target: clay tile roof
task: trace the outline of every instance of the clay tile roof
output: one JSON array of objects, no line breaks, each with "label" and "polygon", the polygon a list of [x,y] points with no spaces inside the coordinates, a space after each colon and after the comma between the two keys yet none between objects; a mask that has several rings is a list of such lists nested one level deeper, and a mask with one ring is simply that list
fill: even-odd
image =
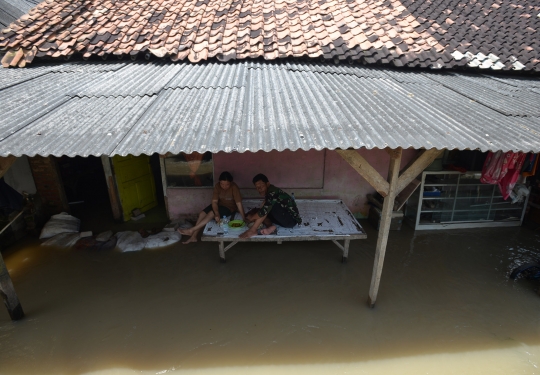
[{"label": "clay tile roof", "polygon": [[4,67],[24,66],[37,58],[69,58],[77,54],[87,58],[94,56],[151,54],[174,61],[185,60],[196,62],[213,58],[223,61],[262,57],[268,60],[289,57],[360,60],[360,62],[426,68],[447,68],[466,66],[479,69],[540,71],[540,48],[537,40],[540,30],[540,3],[536,0],[457,0],[435,1],[402,0],[188,0],[45,0],[0,33],[0,49],[6,52],[2,62]]}]

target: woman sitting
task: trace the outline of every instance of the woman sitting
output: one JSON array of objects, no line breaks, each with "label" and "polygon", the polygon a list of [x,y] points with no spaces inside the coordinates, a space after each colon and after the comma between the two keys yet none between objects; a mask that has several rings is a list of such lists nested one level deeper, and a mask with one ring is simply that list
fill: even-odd
[{"label": "woman sitting", "polygon": [[242,204],[242,200],[239,188],[233,181],[233,177],[230,172],[225,171],[220,174],[218,183],[214,186],[213,196],[211,205],[207,206],[199,215],[198,219],[194,227],[189,229],[178,229],[180,234],[190,236],[188,240],[182,243],[197,242],[197,236],[200,230],[209,222],[213,219],[219,223],[221,218],[224,216],[230,216],[236,212],[239,212],[245,222],[245,214]]}]

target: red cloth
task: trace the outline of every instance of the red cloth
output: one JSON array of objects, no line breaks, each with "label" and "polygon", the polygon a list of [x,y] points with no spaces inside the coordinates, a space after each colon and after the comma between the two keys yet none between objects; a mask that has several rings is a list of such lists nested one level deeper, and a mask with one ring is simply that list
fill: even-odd
[{"label": "red cloth", "polygon": [[498,184],[502,195],[505,200],[507,199],[516,183],[527,154],[520,152],[510,152],[504,153],[499,151],[495,153],[489,152],[483,167],[481,181],[482,183],[493,184]]}]

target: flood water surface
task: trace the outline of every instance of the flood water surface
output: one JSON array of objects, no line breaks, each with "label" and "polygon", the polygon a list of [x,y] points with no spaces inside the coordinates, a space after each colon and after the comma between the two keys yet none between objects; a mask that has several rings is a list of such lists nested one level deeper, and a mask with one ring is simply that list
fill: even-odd
[{"label": "flood water surface", "polygon": [[511,270],[524,262],[540,258],[540,231],[518,228],[417,232],[407,228],[391,233],[376,308],[370,309],[366,305],[377,233],[367,223],[363,223],[369,239],[352,241],[348,264],[340,264],[341,251],[330,242],[317,242],[238,244],[227,252],[227,264],[219,263],[217,243],[201,243],[130,253],[66,250],[40,247],[36,241],[27,240],[3,255],[26,315],[23,321],[11,322],[5,309],[0,307],[0,374],[400,374],[540,374],[540,297],[535,291],[539,282],[507,279]]}]

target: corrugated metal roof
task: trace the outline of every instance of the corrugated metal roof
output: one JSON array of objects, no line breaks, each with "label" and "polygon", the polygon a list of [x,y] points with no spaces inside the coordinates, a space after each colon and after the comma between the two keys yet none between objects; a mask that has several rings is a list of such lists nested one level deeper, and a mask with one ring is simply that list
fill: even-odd
[{"label": "corrugated metal roof", "polygon": [[474,143],[478,144],[478,148],[484,151],[491,150],[520,150],[525,151],[538,150],[540,139],[535,136],[534,132],[522,129],[522,124],[530,124],[531,129],[540,129],[540,119],[536,117],[527,118],[506,116],[460,94],[444,87],[437,86],[408,85],[407,89],[414,100],[424,103],[424,112],[430,119],[430,123],[437,123],[442,116],[449,118],[453,126],[440,128],[449,136],[460,142],[449,144],[448,149],[456,148],[461,149],[465,148],[474,149],[470,147],[463,147],[468,144]]},{"label": "corrugated metal roof", "polygon": [[[20,83],[0,90],[0,107],[2,111],[0,118],[0,140],[5,139],[15,133],[17,133],[28,125],[61,107],[62,104],[66,103],[71,99],[68,95],[79,88],[90,84],[98,77],[97,73],[79,73],[75,74],[63,73],[50,73],[50,72],[31,79],[25,79]],[[7,69],[1,69],[1,73]],[[32,69],[30,75],[34,74]]]},{"label": "corrugated metal roof", "polygon": [[39,0],[30,1],[22,0],[3,0],[3,4],[9,5],[16,8],[22,12],[22,14],[26,13],[32,8],[40,2]]},{"label": "corrugated metal roof", "polygon": [[[90,73],[103,72],[116,71],[126,66],[126,65],[130,65],[133,63],[119,62],[96,62],[88,63],[81,62],[77,63],[69,63],[50,65],[44,66],[52,72],[61,72],[66,73],[70,72],[79,73]],[[137,62],[132,64],[144,65],[144,63]]]},{"label": "corrugated metal roof", "polygon": [[242,87],[245,83],[245,78],[247,73],[245,64],[235,64],[217,63],[214,62],[205,64],[181,64],[183,68],[164,88],[223,88]]},{"label": "corrugated metal roof", "polygon": [[182,70],[183,65],[179,64],[166,64],[162,62],[154,64],[141,63],[137,63],[129,64],[116,71],[108,71],[102,74],[97,81],[81,90],[76,91],[75,95],[81,97],[85,96],[90,97],[104,96],[109,97],[154,95],[163,89],[166,84]]},{"label": "corrugated metal roof", "polygon": [[[6,109],[0,119],[0,155],[114,155],[191,152],[196,151],[257,151],[311,149],[409,147],[418,148],[540,151],[540,94],[533,91],[540,80],[434,73],[417,71],[375,69],[362,66],[277,62],[245,61],[232,64],[208,63],[198,65],[151,63],[62,64],[45,73],[46,67],[18,70],[28,75],[10,76],[10,70],[0,68],[0,82],[12,82],[11,87],[0,89],[0,106]],[[505,85],[514,89],[505,91]]]},{"label": "corrugated metal roof", "polygon": [[51,72],[51,68],[46,66],[39,66],[34,69],[32,69],[26,72],[22,69],[3,69],[0,73],[0,89],[4,89],[35,78],[48,73]]},{"label": "corrugated metal roof", "polygon": [[540,96],[537,94],[525,88],[520,90],[506,91],[501,89],[497,89],[486,84],[478,84],[479,79],[463,76],[456,74],[442,74],[429,77],[445,86],[471,99],[479,102],[492,109],[511,116],[540,116]]},{"label": "corrugated metal roof", "polygon": [[19,131],[17,137],[0,142],[0,149],[5,153],[33,155],[38,154],[51,154],[50,150],[57,150],[52,154],[73,156],[110,155],[130,130],[133,124],[144,113],[156,97],[138,96],[136,97],[113,97],[73,98],[55,111],[50,112]]},{"label": "corrugated metal roof", "polygon": [[35,4],[22,0],[0,0],[0,29],[4,29],[14,22],[20,17],[29,11]]},{"label": "corrugated metal roof", "polygon": [[130,154],[151,154],[155,152],[162,154],[169,152],[174,153],[200,151],[233,151],[239,143],[243,146],[250,138],[250,131],[240,126],[237,120],[241,119],[245,88],[206,89],[170,89],[162,92],[152,106],[134,125],[121,144],[114,150],[115,154],[125,155]]},{"label": "corrugated metal roof", "polygon": [[[0,72],[0,90],[16,85],[23,82],[28,81],[48,73],[96,73],[113,71],[117,71],[126,65],[126,63],[118,63],[114,62],[110,63],[105,62],[101,63],[94,63],[90,64],[78,63],[69,63],[54,65],[38,65],[34,66],[29,69],[3,69]],[[102,76],[96,76],[95,79],[100,79]],[[135,75],[138,76],[140,72],[136,72]],[[117,82],[119,77],[114,77]],[[153,66],[153,70],[156,71],[155,66]],[[139,81],[138,77],[135,81]]]}]

